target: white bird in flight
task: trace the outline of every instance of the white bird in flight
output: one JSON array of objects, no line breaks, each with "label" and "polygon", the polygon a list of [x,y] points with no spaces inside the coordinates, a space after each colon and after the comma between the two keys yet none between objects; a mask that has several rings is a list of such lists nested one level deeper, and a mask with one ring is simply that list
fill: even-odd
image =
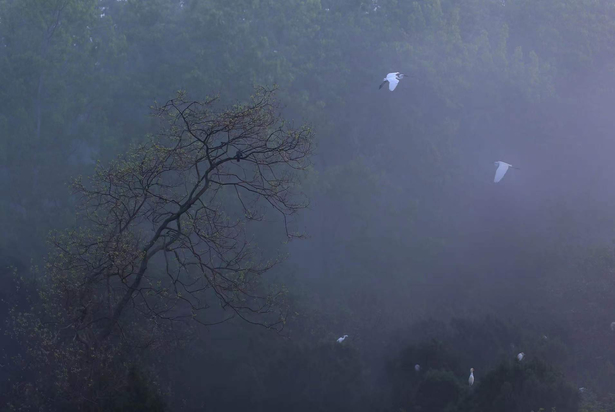
[{"label": "white bird in flight", "polygon": [[518,361],[522,361],[522,359],[523,359],[525,355],[524,352],[522,352],[517,355],[517,359]]},{"label": "white bird in flight", "polygon": [[395,72],[393,73],[389,73],[383,80],[383,81],[379,87],[380,90],[384,85],[384,84],[389,83],[389,90],[392,91],[396,88],[398,84],[401,79],[408,76],[399,72]]},{"label": "white bird in flight", "polygon": [[494,164],[498,167],[496,171],[495,177],[494,180],[495,183],[499,182],[504,176],[509,168],[520,169],[509,164],[501,161],[496,161]]},{"label": "white bird in flight", "polygon": [[615,322],[612,322],[610,325],[611,330],[614,331],[615,331]]},{"label": "white bird in flight", "polygon": [[474,382],[474,377],[473,373],[474,369],[472,368],[469,370],[471,371],[468,381],[469,385],[472,386]]},{"label": "white bird in flight", "polygon": [[420,366],[421,365],[417,364],[414,366],[415,371],[418,372],[420,371]]},{"label": "white bird in flight", "polygon": [[337,339],[338,344],[339,343],[342,343],[348,336],[349,335],[344,335],[344,336]]}]

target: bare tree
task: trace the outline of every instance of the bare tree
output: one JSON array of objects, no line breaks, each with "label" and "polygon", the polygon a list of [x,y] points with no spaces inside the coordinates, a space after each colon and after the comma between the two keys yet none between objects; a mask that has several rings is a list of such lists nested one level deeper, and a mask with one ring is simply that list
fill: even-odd
[{"label": "bare tree", "polygon": [[[162,131],[146,143],[134,148],[108,167],[100,167],[86,184],[80,178],[72,185],[81,202],[83,215],[90,223],[86,229],[55,237],[52,242],[57,252],[50,259],[47,272],[56,291],[69,313],[64,327],[80,341],[104,341],[116,331],[122,331],[122,323],[127,311],[158,324],[163,320],[173,322],[191,319],[203,323],[218,323],[236,317],[272,328],[281,328],[285,319],[279,305],[281,291],[268,292],[260,284],[261,275],[272,268],[277,261],[259,259],[245,232],[245,222],[262,219],[268,208],[277,211],[283,218],[287,236],[295,236],[289,229],[287,218],[306,206],[305,198],[297,193],[298,173],[309,167],[312,133],[306,126],[294,130],[281,119],[273,90],[258,87],[250,104],[234,106],[222,111],[215,111],[218,98],[209,98],[202,102],[188,101],[183,93],[160,107],[154,107],[154,113],[163,123]],[[218,301],[222,310],[214,311],[219,317],[211,321],[197,313],[211,306]]]},{"label": "bare tree", "polygon": [[288,238],[296,235],[290,231],[288,218],[306,206],[306,201],[299,191],[298,178],[310,165],[312,132],[307,127],[293,128],[285,124],[275,100],[275,90],[257,88],[249,104],[216,111],[218,98],[189,102],[183,93],[152,112],[161,122],[161,132],[134,148],[106,167],[99,166],[93,176],[85,182],[78,178],[73,185],[74,192],[80,200],[83,228],[55,235],[51,240],[53,249],[45,266],[43,284],[39,291],[41,304],[26,312],[13,311],[7,332],[22,342],[27,357],[15,360],[17,370],[32,372],[24,381],[16,381],[13,388],[18,403],[32,409],[53,405],[61,409],[69,405],[80,410],[108,410],[115,399],[129,387],[131,365],[148,365],[142,360],[152,351],[142,350],[166,342],[175,325],[197,322],[213,325],[235,317],[270,328],[281,329],[285,320],[282,290],[264,286],[261,277],[277,263],[277,259],[261,259],[247,232],[248,222],[261,219],[272,211],[280,213]]}]

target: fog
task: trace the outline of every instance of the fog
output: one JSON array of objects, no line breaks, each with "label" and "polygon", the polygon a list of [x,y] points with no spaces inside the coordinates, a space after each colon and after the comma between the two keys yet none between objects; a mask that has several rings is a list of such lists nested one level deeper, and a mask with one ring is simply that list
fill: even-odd
[{"label": "fog", "polygon": [[[615,409],[615,190],[615,115],[615,4],[610,0],[422,0],[403,2],[392,0],[235,0],[26,0],[0,2],[0,252],[2,296],[2,410],[411,411],[609,411]],[[378,87],[387,73],[405,73],[394,91]],[[498,183],[493,182],[498,160],[514,165]]]}]

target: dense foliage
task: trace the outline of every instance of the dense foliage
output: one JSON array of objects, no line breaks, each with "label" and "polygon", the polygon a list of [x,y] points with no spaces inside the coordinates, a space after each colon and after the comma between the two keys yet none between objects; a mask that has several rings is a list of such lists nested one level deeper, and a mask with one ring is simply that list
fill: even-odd
[{"label": "dense foliage", "polygon": [[[575,410],[613,410],[615,354],[611,329],[615,264],[612,246],[605,243],[615,228],[608,174],[615,88],[615,5],[609,0],[0,0],[0,268],[6,337],[3,342],[3,401],[15,409],[148,410],[406,410]],[[213,137],[238,120],[255,87],[277,84],[280,109],[269,118],[253,117],[264,137],[281,115],[282,149],[263,154],[249,140],[244,146],[262,161],[291,165],[309,151],[293,145],[293,138],[314,135],[314,162],[291,187],[311,200],[309,209],[290,224],[274,212],[244,207],[231,190],[214,191],[200,210],[213,210],[206,220],[197,211],[160,232],[159,253],[145,279],[150,296],[138,279],[146,235],[186,193],[178,189],[195,182],[194,154],[182,145],[167,159],[173,139],[181,141],[184,130],[170,122],[163,145],[158,121],[149,114],[153,105],[165,119],[186,108],[185,95],[164,106],[179,90],[208,107],[218,95],[219,112],[200,112],[186,122],[186,129],[206,118]],[[266,311],[265,325],[285,326],[282,337],[236,323],[206,329],[168,328],[161,314],[169,308],[205,323],[216,323],[195,316],[195,307],[213,315]],[[228,243],[213,245],[242,257],[221,256],[233,278],[226,283],[209,270],[185,268],[199,263],[204,250],[181,240],[180,222],[211,241],[215,222]],[[525,191],[512,179],[509,191],[487,191],[492,162],[503,155],[524,160]],[[181,282],[214,280],[205,296],[164,295],[180,282],[156,283],[181,272]],[[288,213],[298,205],[279,203],[289,187],[248,176],[249,183]],[[93,177],[93,186],[79,185],[92,226],[85,229],[83,216],[74,212],[81,199],[66,184],[78,176]],[[394,93],[376,89],[384,74],[398,70],[409,75]],[[144,175],[157,176],[161,168],[169,174],[149,187],[138,186]],[[236,242],[258,246],[259,256],[234,249]],[[134,312],[121,322],[113,315],[130,302]],[[475,391],[467,390],[468,368],[478,370]],[[121,207],[146,198],[146,208],[135,212]],[[530,354],[525,364],[512,363],[518,349]],[[288,243],[286,234],[306,233],[305,241]],[[343,345],[333,344],[340,334],[351,335]],[[284,290],[283,306],[271,290]],[[64,233],[47,244],[52,229]],[[241,222],[241,232],[222,217]],[[292,123],[313,125],[313,129],[293,128]],[[579,395],[570,384],[588,389]],[[585,169],[567,167],[584,162]],[[414,363],[424,365],[417,376]]]}]

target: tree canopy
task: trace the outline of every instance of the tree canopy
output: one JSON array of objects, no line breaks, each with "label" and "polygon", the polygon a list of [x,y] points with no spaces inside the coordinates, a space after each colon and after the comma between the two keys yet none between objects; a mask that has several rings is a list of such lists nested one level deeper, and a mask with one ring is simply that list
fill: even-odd
[{"label": "tree canopy", "polygon": [[[496,396],[533,397],[525,382],[539,380],[544,396],[577,402],[565,379],[593,388],[593,407],[609,400],[615,360],[610,332],[614,262],[608,240],[615,229],[609,179],[614,88],[615,8],[611,0],[153,0],[0,0],[0,271],[8,334],[25,344],[6,344],[7,356],[33,375],[17,372],[19,382],[38,382],[22,392],[23,405],[83,409],[123,408],[110,400],[128,388],[124,402],[159,408],[171,398],[173,406],[221,408],[230,396],[236,408],[285,408],[339,409],[436,408],[504,405]],[[180,380],[195,372],[189,360],[185,369],[169,367],[172,350],[184,344],[206,365],[237,387],[231,390],[209,374],[207,391]],[[506,190],[486,189],[492,164],[502,156],[523,159],[526,172]],[[537,363],[520,367],[502,361],[513,337],[533,348]],[[480,357],[480,377],[475,395],[466,393],[467,363]],[[394,93],[377,88],[382,78],[392,70],[409,74]],[[283,332],[284,343],[244,327],[239,319]],[[417,356],[436,362],[419,380],[412,369]],[[499,320],[476,320],[494,314],[521,322],[517,333]],[[235,355],[251,342],[251,363]],[[352,336],[345,346],[328,345],[341,334]],[[183,339],[195,335],[211,352]],[[525,408],[552,407],[518,402]],[[306,241],[288,243],[300,234]]]}]

